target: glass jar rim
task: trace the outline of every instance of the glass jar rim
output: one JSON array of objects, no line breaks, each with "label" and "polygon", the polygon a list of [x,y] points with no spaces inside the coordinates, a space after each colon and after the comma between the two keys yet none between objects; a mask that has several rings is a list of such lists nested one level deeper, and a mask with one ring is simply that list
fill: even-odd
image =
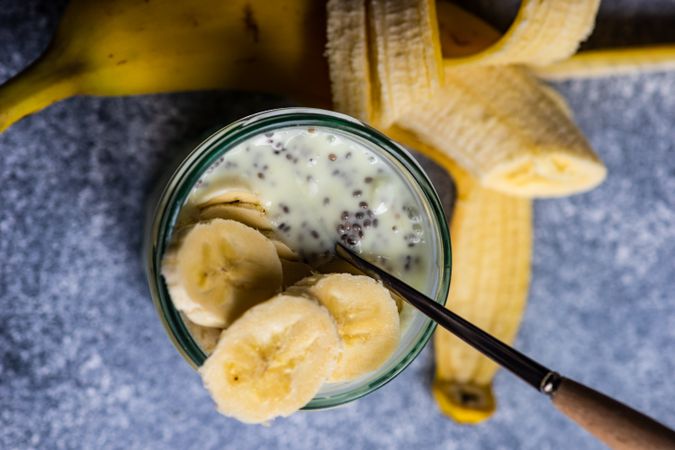
[{"label": "glass jar rim", "polygon": [[[161,260],[169,244],[178,215],[194,186],[206,170],[225,152],[250,138],[281,128],[293,126],[332,128],[362,138],[388,154],[407,170],[419,187],[425,201],[432,212],[434,222],[439,232],[441,269],[435,300],[445,305],[450,284],[451,264],[450,234],[440,200],[431,182],[419,164],[405,148],[371,127],[349,116],[331,111],[309,108],[282,108],[257,113],[238,120],[218,130],[194,148],[182,161],[169,178],[160,194],[147,229],[145,256],[146,273],[153,301],[161,321],[173,344],[186,361],[197,369],[207,357],[192,337],[178,311],[174,307],[161,274]],[[394,378],[411,363],[427,343],[436,325],[428,319],[412,348],[392,369],[382,374],[375,380],[358,389],[323,399],[313,399],[303,409],[308,410],[334,407],[357,399],[381,387]]]}]

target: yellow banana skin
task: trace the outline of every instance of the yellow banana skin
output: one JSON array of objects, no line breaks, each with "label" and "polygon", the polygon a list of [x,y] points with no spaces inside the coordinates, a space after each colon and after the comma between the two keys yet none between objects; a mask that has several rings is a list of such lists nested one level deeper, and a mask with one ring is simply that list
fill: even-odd
[{"label": "yellow banana skin", "polygon": [[55,102],[74,95],[127,95],[221,88],[281,93],[293,96],[309,105],[330,106],[330,89],[327,64],[323,55],[325,44],[325,3],[311,0],[244,1],[196,0],[110,0],[105,2],[73,0],[68,5],[55,36],[44,55],[23,72],[0,87],[0,132],[18,120]]},{"label": "yellow banana skin", "polygon": [[[392,127],[386,132],[394,139],[425,154],[449,171],[455,181],[457,196],[450,225],[453,248],[453,280],[447,304],[454,311],[507,343],[512,343],[515,339],[526,303],[529,288],[532,242],[532,200],[511,196],[487,189],[438,149],[423,143],[416,135],[398,127]],[[436,368],[432,392],[442,412],[461,424],[474,424],[486,420],[495,410],[496,404],[492,390],[492,381],[498,369],[495,363],[443,329],[437,329],[434,338]]]},{"label": "yellow banana skin", "polygon": [[[528,68],[533,74],[543,79],[554,81],[582,78],[597,78],[611,76],[628,75],[637,73],[675,70],[675,44],[649,45],[651,46],[588,50],[577,53],[568,58],[545,64],[532,64]],[[468,62],[464,59],[474,55],[480,55],[501,39],[500,33],[481,19],[466,12],[453,4],[442,1],[437,5],[441,41],[445,65],[451,68]]]},{"label": "yellow banana skin", "polygon": [[[567,58],[576,52],[578,45],[592,32],[600,0],[523,0],[513,23],[503,36],[490,42],[478,52],[446,57],[445,62],[446,68],[466,65],[535,64],[544,65]],[[444,2],[438,5],[445,5],[450,5]]]},{"label": "yellow banana skin", "polygon": [[554,81],[578,78],[595,78],[622,75],[628,75],[637,73],[675,70],[675,44],[664,44],[644,47],[590,50],[579,53],[566,60],[560,61],[549,65],[532,67],[533,73],[541,78]]}]

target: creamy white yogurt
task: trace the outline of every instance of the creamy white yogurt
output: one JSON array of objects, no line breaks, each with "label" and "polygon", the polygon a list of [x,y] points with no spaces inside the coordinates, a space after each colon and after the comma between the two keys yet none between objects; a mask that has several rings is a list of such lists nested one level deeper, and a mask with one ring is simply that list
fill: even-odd
[{"label": "creamy white yogurt", "polygon": [[224,187],[235,186],[249,189],[260,198],[281,239],[314,267],[332,258],[335,243],[340,241],[352,247],[369,259],[420,290],[427,291],[434,278],[429,274],[434,251],[426,236],[431,236],[430,225],[418,198],[407,181],[388,160],[375,154],[362,143],[336,130],[325,128],[290,127],[254,137],[234,147],[209,168],[191,192],[187,203],[200,204]]}]

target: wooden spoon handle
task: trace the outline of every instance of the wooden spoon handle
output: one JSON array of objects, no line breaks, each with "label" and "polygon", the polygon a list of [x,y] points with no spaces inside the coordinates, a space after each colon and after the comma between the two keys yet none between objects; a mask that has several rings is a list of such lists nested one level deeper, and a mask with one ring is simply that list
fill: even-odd
[{"label": "wooden spoon handle", "polygon": [[553,403],[557,409],[588,431],[611,448],[616,449],[675,449],[675,432],[664,425],[645,415],[601,393],[572,380],[563,377],[556,391],[552,396]]}]

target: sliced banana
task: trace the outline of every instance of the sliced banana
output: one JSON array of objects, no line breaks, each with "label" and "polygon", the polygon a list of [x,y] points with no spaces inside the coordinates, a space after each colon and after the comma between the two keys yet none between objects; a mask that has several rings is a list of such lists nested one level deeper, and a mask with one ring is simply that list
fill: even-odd
[{"label": "sliced banana", "polygon": [[259,202],[255,203],[249,203],[241,201],[216,204],[203,208],[198,215],[198,220],[209,220],[217,218],[236,221],[258,230],[270,239],[273,243],[280,258],[292,261],[298,260],[299,256],[283,242],[277,236],[274,226],[267,216],[264,209]]},{"label": "sliced banana", "polygon": [[274,227],[267,217],[264,210],[256,203],[248,203],[239,202],[235,203],[224,203],[208,206],[200,210],[199,217],[199,221],[211,220],[217,218],[228,220],[233,220],[244,224],[260,231],[271,231]]},{"label": "sliced banana", "polygon": [[260,205],[260,199],[253,191],[244,180],[237,178],[235,179],[223,179],[212,182],[210,186],[201,188],[193,193],[191,200],[193,202],[201,208],[213,205],[239,202]]},{"label": "sliced banana", "polygon": [[181,313],[181,317],[189,332],[192,337],[200,347],[204,353],[209,354],[213,351],[217,344],[219,338],[222,332],[222,329],[218,328],[205,327],[192,322],[186,315]]},{"label": "sliced banana", "polygon": [[282,294],[254,307],[248,311],[223,333],[217,347],[199,370],[206,388],[211,393],[220,413],[247,423],[263,423],[280,416],[285,417],[307,404],[316,394],[335,366],[340,352],[341,344],[335,323],[326,309],[310,299]]},{"label": "sliced banana", "polygon": [[316,299],[325,306],[335,319],[344,347],[336,368],[330,377],[331,382],[349,381],[379,368],[393,353],[397,347],[400,336],[400,324],[397,306],[387,289],[370,277],[342,273],[340,274],[318,275],[303,280],[287,291],[296,294],[304,294]]},{"label": "sliced banana", "polygon": [[195,323],[207,327],[225,328],[252,306],[272,296],[280,290],[282,283],[282,268],[274,244],[257,230],[232,220],[215,219],[210,221],[199,223],[184,232],[182,237],[165,255],[162,266],[162,271],[172,300],[177,309],[183,312]]}]

